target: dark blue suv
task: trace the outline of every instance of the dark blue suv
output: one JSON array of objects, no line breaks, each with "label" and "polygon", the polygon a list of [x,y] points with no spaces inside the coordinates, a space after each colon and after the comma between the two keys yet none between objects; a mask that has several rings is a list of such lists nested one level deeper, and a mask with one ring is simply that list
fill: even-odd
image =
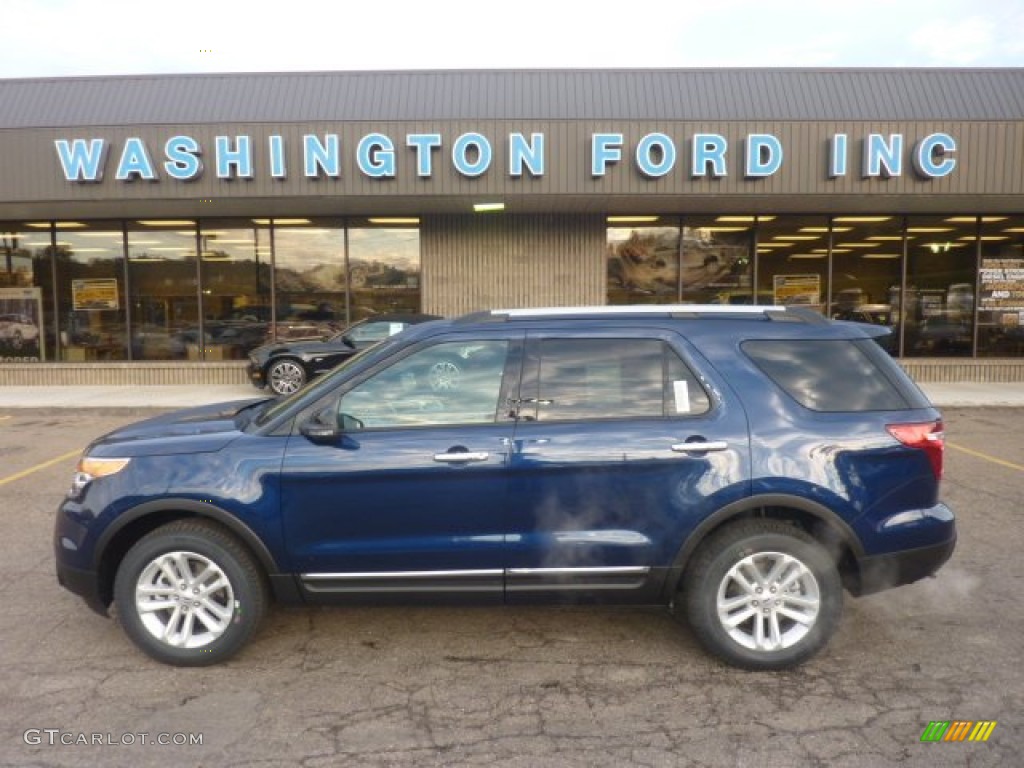
[{"label": "dark blue suv", "polygon": [[495,311],[417,325],[355,356],[323,379],[289,397],[186,410],[119,429],[90,444],[56,520],[57,578],[102,614],[114,601],[126,632],[143,651],[165,663],[202,666],[230,657],[252,636],[271,598],[291,602],[416,601],[657,603],[678,606],[705,647],[734,665],[755,669],[784,668],[804,661],[824,646],[839,622],[844,590],[857,595],[918,580],[935,572],[953,552],[956,535],[953,513],[938,499],[944,442],[941,416],[875,340],[885,328],[827,320],[814,312],[790,308],[675,305]]}]

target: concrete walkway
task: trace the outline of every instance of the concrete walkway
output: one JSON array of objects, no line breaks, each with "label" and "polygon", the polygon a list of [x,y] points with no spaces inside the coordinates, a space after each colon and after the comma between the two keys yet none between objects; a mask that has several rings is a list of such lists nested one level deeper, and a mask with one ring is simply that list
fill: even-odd
[{"label": "concrete walkway", "polygon": [[156,386],[8,386],[0,387],[0,408],[177,408],[265,396],[266,390],[259,390],[249,385],[214,385],[196,386],[178,385]]},{"label": "concrete walkway", "polygon": [[[0,408],[177,408],[265,396],[267,390],[259,390],[248,385],[184,386],[101,386],[0,386]],[[1024,383],[926,383],[921,386],[934,403],[941,407],[978,406],[1001,406],[1024,407]]]},{"label": "concrete walkway", "polygon": [[936,406],[943,407],[970,406],[1001,406],[1024,407],[1024,383],[979,383],[966,382],[962,383],[920,383],[921,387]]}]

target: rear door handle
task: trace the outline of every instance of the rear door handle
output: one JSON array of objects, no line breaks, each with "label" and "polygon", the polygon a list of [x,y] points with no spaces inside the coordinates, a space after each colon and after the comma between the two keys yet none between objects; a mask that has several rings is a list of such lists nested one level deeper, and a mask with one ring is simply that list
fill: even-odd
[{"label": "rear door handle", "polygon": [[489,457],[489,452],[471,452],[463,451],[461,452],[451,452],[435,454],[432,459],[436,462],[447,463],[451,464],[458,463],[469,463],[486,461]]},{"label": "rear door handle", "polygon": [[682,453],[723,451],[728,449],[728,443],[725,441],[697,441],[693,442],[686,442],[671,444],[671,451]]}]

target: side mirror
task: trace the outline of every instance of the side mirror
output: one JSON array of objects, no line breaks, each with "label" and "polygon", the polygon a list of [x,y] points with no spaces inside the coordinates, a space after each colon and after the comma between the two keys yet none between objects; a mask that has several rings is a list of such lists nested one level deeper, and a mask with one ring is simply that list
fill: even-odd
[{"label": "side mirror", "polygon": [[302,435],[315,444],[330,444],[337,443],[346,432],[362,430],[365,424],[359,419],[347,413],[336,414],[335,408],[327,408],[300,425],[299,430]]},{"label": "side mirror", "polygon": [[342,432],[338,427],[323,423],[318,418],[314,417],[300,425],[299,430],[302,435],[315,444],[326,444],[336,442],[341,436]]},{"label": "side mirror", "polygon": [[299,426],[300,433],[312,442],[318,444],[336,443],[342,434],[336,404],[322,409],[311,416]]},{"label": "side mirror", "polygon": [[351,336],[346,334],[341,337],[342,342],[353,349],[357,347]]}]

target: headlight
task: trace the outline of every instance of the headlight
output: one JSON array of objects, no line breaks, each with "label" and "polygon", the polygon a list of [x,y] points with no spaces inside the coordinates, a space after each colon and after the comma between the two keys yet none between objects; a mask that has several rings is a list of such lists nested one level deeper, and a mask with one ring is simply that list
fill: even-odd
[{"label": "headlight", "polygon": [[131,462],[129,458],[99,458],[84,456],[79,460],[68,494],[69,498],[79,498],[86,488],[94,479],[118,473]]}]

